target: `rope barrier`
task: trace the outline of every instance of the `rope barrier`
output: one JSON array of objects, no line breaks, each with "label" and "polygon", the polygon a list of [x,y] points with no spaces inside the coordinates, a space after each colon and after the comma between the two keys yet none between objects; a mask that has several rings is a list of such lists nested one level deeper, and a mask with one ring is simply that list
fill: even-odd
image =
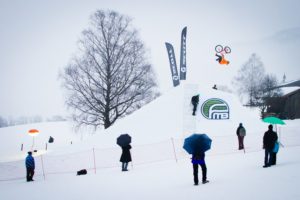
[{"label": "rope barrier", "polygon": [[[120,167],[121,165],[119,161],[120,155],[120,150],[119,146],[114,148],[91,148],[90,150],[86,150],[64,154],[58,155],[48,155],[46,154],[35,156],[36,166],[36,172],[35,177],[41,177],[45,180],[47,175],[72,174],[76,174],[77,171],[81,169],[86,169],[89,171],[94,171],[95,175],[97,169],[111,169]],[[182,147],[183,142],[182,138],[171,138],[171,139],[149,144],[137,145],[132,145],[133,147],[131,151],[133,156],[133,160],[132,167],[172,160],[176,161],[186,159],[190,157],[190,155],[186,153]],[[211,150],[206,154],[211,157],[218,156],[240,154],[245,152],[243,152],[233,148],[233,145],[237,145],[236,135],[218,137],[212,137],[213,143],[218,145],[213,145]],[[26,168],[25,170],[24,161],[14,161],[12,162],[0,163],[1,172],[0,177],[0,182],[11,181],[25,180]],[[253,153],[263,151],[260,143],[257,143],[257,139],[258,135],[249,136],[249,133],[245,139],[246,153]],[[285,147],[283,148],[300,147],[300,136],[298,136],[299,140],[295,140],[297,135],[293,134],[290,135],[286,134],[280,141],[284,141]],[[20,176],[20,174],[24,174],[24,176]],[[248,139],[249,145],[247,142]]]}]

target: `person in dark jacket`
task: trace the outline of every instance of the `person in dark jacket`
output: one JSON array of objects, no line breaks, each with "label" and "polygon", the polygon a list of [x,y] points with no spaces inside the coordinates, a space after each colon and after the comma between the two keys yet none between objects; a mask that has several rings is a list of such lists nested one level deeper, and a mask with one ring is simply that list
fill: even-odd
[{"label": "person in dark jacket", "polygon": [[240,123],[238,129],[237,127],[236,133],[238,137],[239,148],[237,149],[241,150],[244,149],[244,138],[246,134],[246,129],[244,128],[242,123]]},{"label": "person in dark jacket", "polygon": [[192,115],[196,115],[197,105],[198,107],[199,101],[199,95],[200,94],[196,95],[191,98],[191,102],[193,106],[193,111]]},{"label": "person in dark jacket", "polygon": [[198,175],[198,168],[200,164],[202,171],[202,183],[205,184],[209,182],[207,179],[207,168],[205,162],[205,153],[196,153],[192,155],[193,172],[194,180],[194,185],[198,185],[199,184]]},{"label": "person in dark jacket", "polygon": [[120,160],[121,163],[122,161],[122,171],[128,171],[127,166],[128,168],[128,163],[132,161],[131,157],[130,148],[131,150],[131,145],[128,144],[128,145],[122,147],[122,154]]},{"label": "person in dark jacket", "polygon": [[32,153],[33,152],[29,151],[25,161],[26,169],[26,176],[27,182],[34,181],[33,178],[35,167],[35,161],[33,157],[32,158]]},{"label": "person in dark jacket", "polygon": [[268,131],[266,132],[265,133],[263,137],[263,148],[265,149],[265,153],[264,166],[263,166],[264,168],[269,167],[272,165],[273,159],[273,150],[276,142],[278,138],[277,133],[273,131],[273,126],[271,125],[268,126]]}]

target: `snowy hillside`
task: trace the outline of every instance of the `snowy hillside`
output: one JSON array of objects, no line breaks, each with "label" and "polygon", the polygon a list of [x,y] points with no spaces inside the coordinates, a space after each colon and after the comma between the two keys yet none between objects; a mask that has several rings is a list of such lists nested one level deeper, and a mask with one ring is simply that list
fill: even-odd
[{"label": "snowy hillside", "polygon": [[[83,139],[88,136],[79,133],[75,133],[71,123],[67,122],[43,122],[45,123],[28,124],[24,125],[14,126],[4,128],[0,128],[1,147],[0,156],[0,162],[18,160],[22,160],[29,150],[38,150],[38,154],[42,154],[44,153],[53,151],[53,150],[68,146],[71,144],[75,144]],[[35,129],[39,130],[40,134],[34,137],[34,138],[27,133],[31,129]],[[54,143],[48,143],[49,138],[51,135],[54,139]],[[23,152],[21,150],[23,144]],[[47,152],[46,149],[46,143],[47,145]]]},{"label": "snowy hillside", "polygon": [[[280,149],[277,166],[266,169],[262,168],[264,155],[262,148],[262,136],[268,125],[259,120],[257,113],[242,107],[236,97],[231,94],[194,84],[183,84],[179,87],[174,88],[157,99],[126,118],[120,120],[109,129],[98,131],[92,135],[80,133],[76,135],[68,122],[35,124],[0,129],[0,171],[0,197],[4,199],[16,199],[20,198],[31,199],[90,199],[159,199],[205,199],[218,200],[222,198],[233,200],[244,199],[300,199],[300,193],[296,188],[300,178],[298,170],[300,166],[300,137],[297,133],[300,127],[299,120],[287,121],[285,126],[278,127],[280,140],[285,147]],[[207,163],[209,184],[197,187],[193,186],[192,168],[189,155],[182,149],[183,139],[194,132],[207,133],[213,141],[211,150],[207,152]],[[119,159],[121,151],[116,144],[116,138],[123,133],[129,133],[132,137],[132,153],[133,161],[127,173],[121,172]],[[25,173],[24,160],[26,152],[32,148],[39,150],[34,154],[36,166],[35,182],[28,184],[25,180]],[[245,152],[237,150],[237,138],[235,132],[239,122],[244,124],[247,130],[245,141]],[[221,113],[210,113],[206,108],[211,99],[217,99],[224,108]],[[197,110],[196,116],[192,116],[191,96],[200,94],[200,100]],[[25,133],[32,128],[40,129],[40,134],[35,139],[34,147],[32,147],[32,138]],[[78,177],[75,172],[81,169],[88,169],[88,175]],[[55,137],[55,142],[49,145],[46,152],[45,144],[50,136]],[[20,143],[24,143],[24,151],[20,150]],[[28,190],[32,190],[29,196]]]}]

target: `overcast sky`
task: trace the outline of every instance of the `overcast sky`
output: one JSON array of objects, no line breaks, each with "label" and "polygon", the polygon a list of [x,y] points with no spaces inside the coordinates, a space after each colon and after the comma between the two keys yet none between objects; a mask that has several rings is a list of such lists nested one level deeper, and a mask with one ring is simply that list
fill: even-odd
[{"label": "overcast sky", "polygon": [[[25,0],[0,0],[0,23],[1,27],[0,36],[0,116],[30,116],[39,114],[43,116],[60,115],[65,115],[64,98],[58,77],[59,71],[63,69],[68,63],[73,54],[77,52],[77,42],[83,29],[88,27],[90,15],[98,9],[114,10],[133,18],[133,24],[138,30],[149,51],[149,58],[155,69],[162,93],[172,88],[168,59],[164,43],[169,42],[173,44],[178,64],[179,60],[180,35],[183,27],[187,25],[187,75],[188,81],[209,84],[215,83],[228,84],[241,65],[246,62],[252,53],[258,53],[267,70],[281,78],[284,72],[289,80],[300,78],[299,62],[290,62],[296,61],[299,49],[300,28],[300,0],[254,0],[250,1],[232,0],[217,1],[191,0],[182,1],[176,0],[125,0]],[[214,57],[214,48],[216,44],[228,45],[233,49],[228,58],[231,62],[229,67],[220,67]],[[276,35],[287,32],[288,42],[276,41]]]}]

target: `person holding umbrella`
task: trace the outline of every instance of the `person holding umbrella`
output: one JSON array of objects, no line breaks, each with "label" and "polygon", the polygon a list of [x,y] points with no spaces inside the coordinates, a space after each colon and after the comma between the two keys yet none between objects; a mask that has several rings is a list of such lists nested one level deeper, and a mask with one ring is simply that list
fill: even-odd
[{"label": "person holding umbrella", "polygon": [[270,124],[268,127],[268,131],[266,132],[265,133],[263,137],[263,149],[265,149],[265,153],[264,166],[263,166],[264,168],[269,167],[271,166],[274,158],[273,157],[273,152],[275,145],[275,143],[278,139],[277,133],[273,131],[273,126]]},{"label": "person holding umbrella", "polygon": [[128,145],[121,147],[122,149],[122,154],[120,160],[121,163],[122,161],[122,171],[128,171],[127,166],[128,168],[128,163],[132,161],[131,157],[130,148],[131,150],[131,145],[128,144]]},{"label": "person holding umbrella", "polygon": [[211,144],[212,140],[205,134],[194,134],[190,136],[186,138],[185,137],[183,148],[190,154],[192,154],[193,173],[194,179],[194,185],[198,185],[199,184],[198,175],[198,170],[200,164],[202,171],[202,183],[205,184],[209,182],[207,179],[207,169],[205,161],[205,152],[211,148]]},{"label": "person holding umbrella", "polygon": [[205,184],[209,182],[207,179],[207,168],[205,162],[205,153],[203,152],[201,153],[194,153],[192,156],[193,171],[194,181],[194,185],[198,185],[199,184],[198,173],[198,167],[200,164],[202,171],[202,183]]},{"label": "person holding umbrella", "polygon": [[[278,118],[274,116],[268,116],[270,117],[266,117],[262,119],[263,122],[271,124],[274,124],[275,126],[276,131],[275,132],[277,136],[277,125],[285,125],[285,122]],[[279,139],[277,140],[275,141],[274,150],[273,148],[270,158],[271,156],[271,163],[269,164],[274,165],[276,165],[276,157],[277,157],[276,155],[278,152],[280,144],[282,147],[283,145],[279,140]],[[280,139],[280,131],[279,133],[279,137]]]},{"label": "person holding umbrella", "polygon": [[131,137],[127,134],[121,134],[117,139],[117,143],[122,149],[122,153],[120,158],[120,162],[122,162],[122,171],[128,171],[127,166],[128,168],[128,163],[132,161],[130,150],[132,148],[130,144],[131,142]]}]

